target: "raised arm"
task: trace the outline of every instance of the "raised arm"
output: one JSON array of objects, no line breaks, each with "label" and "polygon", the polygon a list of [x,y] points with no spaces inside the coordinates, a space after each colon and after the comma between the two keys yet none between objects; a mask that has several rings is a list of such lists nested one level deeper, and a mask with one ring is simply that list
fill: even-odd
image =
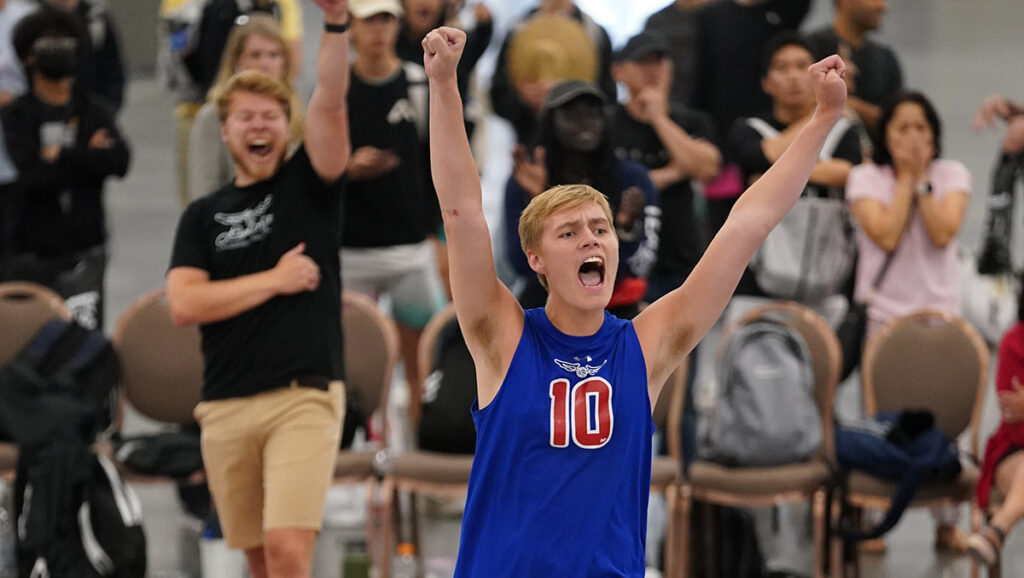
[{"label": "raised arm", "polygon": [[496,276],[489,234],[482,207],[480,182],[465,130],[461,100],[457,86],[456,67],[465,45],[466,35],[460,30],[444,27],[430,32],[423,40],[425,68],[429,79],[429,122],[431,170],[441,209],[448,246],[451,291],[458,318],[469,349],[476,364],[480,408],[486,406],[498,391],[522,333],[523,313],[514,297]]},{"label": "raised arm", "polygon": [[348,21],[347,0],[314,0],[324,12],[325,29],[322,33],[316,68],[316,84],[308,108],[304,143],[312,165],[317,174],[325,181],[333,181],[340,177],[347,165],[351,150],[346,101],[349,82],[349,37],[347,33],[331,31],[330,27],[345,26]]},{"label": "raised arm", "polygon": [[675,367],[712,326],[727,305],[745,268],[761,243],[791,208],[803,190],[829,132],[842,113],[846,98],[845,65],[838,56],[833,55],[811,66],[810,70],[818,103],[815,113],[787,150],[767,172],[739,198],[722,228],[712,241],[705,254],[684,284],[650,306],[635,319],[634,323],[647,364],[649,391],[652,400],[656,400],[664,381]]}]

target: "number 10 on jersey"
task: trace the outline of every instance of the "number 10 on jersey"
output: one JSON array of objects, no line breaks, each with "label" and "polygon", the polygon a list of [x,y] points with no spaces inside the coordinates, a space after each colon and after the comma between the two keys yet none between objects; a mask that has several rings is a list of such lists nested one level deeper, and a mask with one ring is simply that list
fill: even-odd
[{"label": "number 10 on jersey", "polygon": [[605,380],[599,377],[591,377],[571,386],[568,379],[558,379],[551,382],[549,393],[551,401],[550,416],[550,446],[561,448],[568,447],[570,433],[574,444],[583,449],[597,449],[607,444],[612,434],[614,419],[611,402],[612,390],[611,385]]}]

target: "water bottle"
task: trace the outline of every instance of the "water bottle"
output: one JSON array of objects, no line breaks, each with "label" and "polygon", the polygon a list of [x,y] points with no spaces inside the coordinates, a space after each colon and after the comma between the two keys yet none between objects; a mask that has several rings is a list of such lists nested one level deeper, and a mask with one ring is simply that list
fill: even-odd
[{"label": "water bottle", "polygon": [[397,545],[397,556],[394,558],[391,578],[418,578],[418,565],[415,547],[412,543],[404,542]]},{"label": "water bottle", "polygon": [[346,542],[344,548],[343,553],[341,573],[341,578],[370,578],[371,561],[367,551],[367,544],[363,539],[350,542]]}]

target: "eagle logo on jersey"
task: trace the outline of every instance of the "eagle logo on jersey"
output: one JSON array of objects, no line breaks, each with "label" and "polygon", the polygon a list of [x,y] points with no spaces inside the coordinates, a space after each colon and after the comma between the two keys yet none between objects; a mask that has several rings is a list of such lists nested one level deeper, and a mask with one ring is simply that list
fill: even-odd
[{"label": "eagle logo on jersey", "polygon": [[574,358],[577,362],[569,362],[557,359],[553,361],[561,368],[576,375],[581,379],[590,376],[594,376],[603,366],[608,361],[606,360],[599,365],[595,367],[588,364],[594,360],[588,355],[585,360],[586,364],[580,363],[580,358]]}]

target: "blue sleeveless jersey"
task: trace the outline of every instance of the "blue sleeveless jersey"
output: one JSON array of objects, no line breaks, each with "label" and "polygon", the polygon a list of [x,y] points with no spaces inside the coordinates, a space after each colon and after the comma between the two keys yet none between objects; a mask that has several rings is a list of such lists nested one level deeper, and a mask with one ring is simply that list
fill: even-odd
[{"label": "blue sleeveless jersey", "polygon": [[483,411],[474,404],[473,413],[478,433],[476,453],[472,467],[455,577],[473,578],[526,578],[643,577],[644,571],[645,534],[650,483],[652,422],[644,359],[633,325],[606,313],[602,328],[593,336],[579,337],[564,335],[553,326],[542,309],[526,310],[522,337],[498,394]]}]

